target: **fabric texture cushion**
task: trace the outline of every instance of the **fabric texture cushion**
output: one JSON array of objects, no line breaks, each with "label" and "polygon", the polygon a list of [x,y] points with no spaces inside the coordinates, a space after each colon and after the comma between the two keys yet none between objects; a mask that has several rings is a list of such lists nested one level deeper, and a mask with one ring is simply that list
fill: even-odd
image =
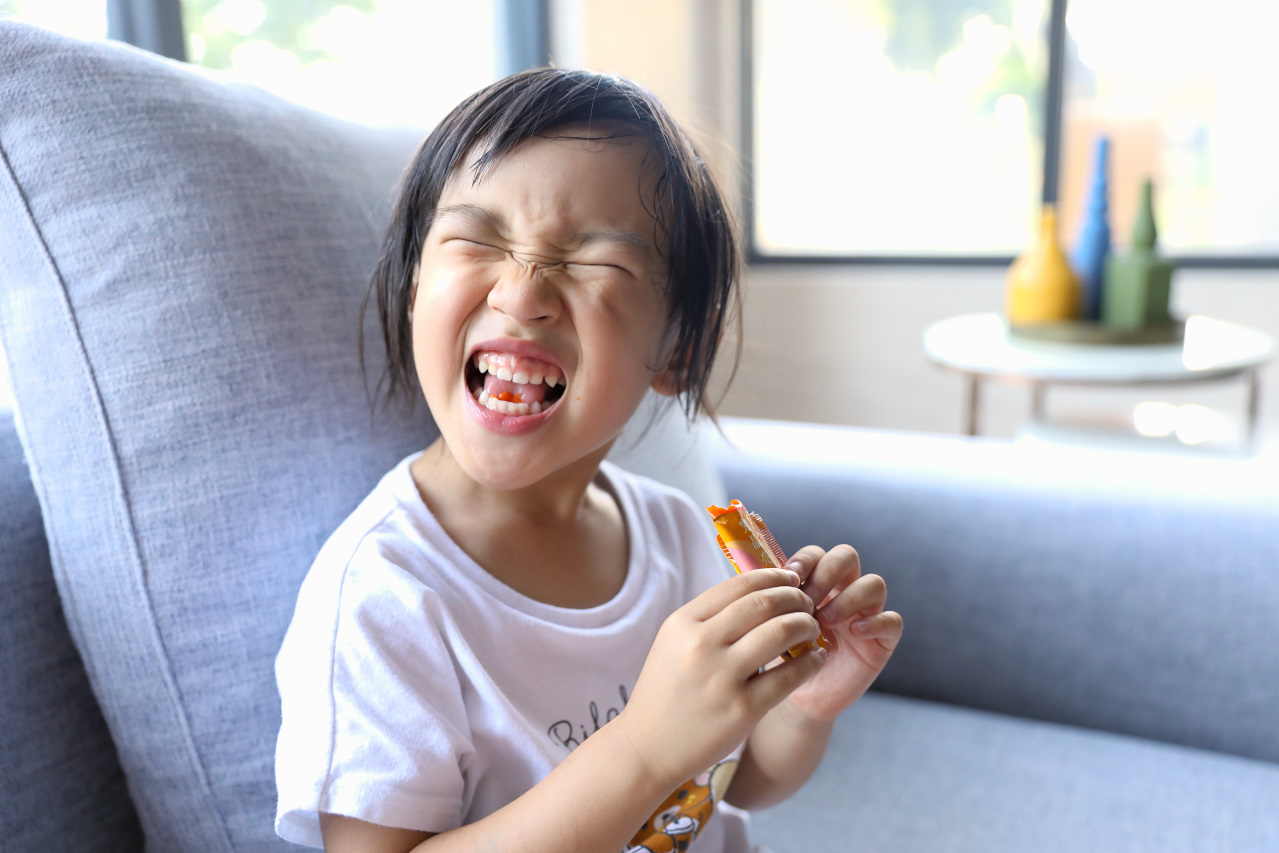
[{"label": "fabric texture cushion", "polygon": [[0,757],[0,789],[3,793],[3,848],[7,850],[67,850],[129,853],[143,850],[142,834],[111,739],[63,617],[38,506],[10,411],[0,406]]},{"label": "fabric texture cushion", "polygon": [[1279,534],[1279,474],[1256,460],[1172,458],[1026,446],[998,441],[759,421],[734,421],[724,427],[736,450],[719,450],[729,492],[763,514],[785,548],[810,541],[828,547],[845,540],[858,548],[864,571],[879,573],[888,581],[890,606],[905,618],[904,639],[875,686],[884,691],[1279,762]]},{"label": "fabric texture cushion", "polygon": [[[389,468],[436,434],[425,408],[371,417],[356,354],[359,308],[401,173],[423,133],[357,127],[123,46],[80,42],[0,19],[0,150],[0,325],[22,432],[70,628],[115,741],[151,850],[240,851],[275,849],[272,759],[280,712],[271,668],[307,567],[326,537]],[[365,326],[368,341],[380,341],[371,311]],[[374,378],[382,351],[369,345]],[[684,467],[711,473],[704,460]]]},{"label": "fabric texture cushion", "polygon": [[867,850],[900,853],[993,853],[1109,851],[1116,853],[1264,853],[1279,849],[1279,765],[1145,740],[871,693],[838,720],[823,764],[803,788],[781,806],[753,815],[753,837],[776,853]]}]

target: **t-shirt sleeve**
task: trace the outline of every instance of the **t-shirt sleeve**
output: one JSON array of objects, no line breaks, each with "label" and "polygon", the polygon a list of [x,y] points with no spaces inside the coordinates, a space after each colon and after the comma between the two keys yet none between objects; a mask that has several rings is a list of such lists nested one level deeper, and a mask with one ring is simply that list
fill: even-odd
[{"label": "t-shirt sleeve", "polygon": [[685,588],[684,600],[688,601],[715,585],[732,576],[735,572],[717,544],[714,527],[706,510],[696,505],[690,497],[682,492],[644,478],[633,477],[653,518],[660,547],[668,549],[680,566]]},{"label": "t-shirt sleeve", "polygon": [[324,812],[347,815],[380,825],[440,832],[460,826],[465,792],[464,768],[473,751],[461,684],[446,639],[450,624],[437,598],[376,541],[365,541],[344,564],[329,566],[318,560],[299,592],[297,608],[275,665],[282,706],[282,723],[275,756],[278,800],[276,830],[286,841],[322,847],[318,814]]}]

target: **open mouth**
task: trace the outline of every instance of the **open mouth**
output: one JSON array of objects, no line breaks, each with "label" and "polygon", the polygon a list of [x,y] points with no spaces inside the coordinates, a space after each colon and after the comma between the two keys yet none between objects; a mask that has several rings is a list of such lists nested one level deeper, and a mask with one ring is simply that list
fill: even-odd
[{"label": "open mouth", "polygon": [[468,389],[478,404],[498,413],[514,417],[537,415],[552,407],[563,395],[566,388],[564,375],[558,368],[542,360],[503,352],[482,350],[473,355],[466,365],[466,381]]}]

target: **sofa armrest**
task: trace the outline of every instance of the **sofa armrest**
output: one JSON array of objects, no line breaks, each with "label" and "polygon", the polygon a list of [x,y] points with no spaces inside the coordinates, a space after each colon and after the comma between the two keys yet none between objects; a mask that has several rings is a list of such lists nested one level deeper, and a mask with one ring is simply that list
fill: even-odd
[{"label": "sofa armrest", "polygon": [[904,640],[876,686],[884,691],[1279,761],[1279,500],[1279,477],[1257,460],[1190,458],[1033,447],[999,441],[729,419],[716,458],[729,493],[763,515],[785,548],[850,542],[860,551],[864,570],[887,578],[891,607],[903,614]]}]

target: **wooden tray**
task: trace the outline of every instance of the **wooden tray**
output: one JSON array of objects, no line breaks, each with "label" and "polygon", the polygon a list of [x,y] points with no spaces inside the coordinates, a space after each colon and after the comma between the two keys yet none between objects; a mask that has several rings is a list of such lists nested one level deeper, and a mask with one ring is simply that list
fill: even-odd
[{"label": "wooden tray", "polygon": [[1035,324],[1009,324],[1010,336],[1030,340],[1076,344],[1111,346],[1181,344],[1184,340],[1185,324],[1181,321],[1175,321],[1169,324],[1133,330],[1108,327],[1094,321],[1079,321]]}]

